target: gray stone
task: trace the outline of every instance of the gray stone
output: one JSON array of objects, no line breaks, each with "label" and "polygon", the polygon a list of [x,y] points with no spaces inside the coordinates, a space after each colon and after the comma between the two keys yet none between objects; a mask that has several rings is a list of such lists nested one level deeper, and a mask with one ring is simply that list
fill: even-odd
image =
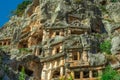
[{"label": "gray stone", "polygon": [[120,21],[120,6],[119,8],[120,4],[119,2],[115,3],[111,3],[106,6],[106,8],[108,11],[111,17],[111,20],[112,18],[115,22],[119,23]]},{"label": "gray stone", "polygon": [[112,46],[111,50],[112,54],[115,54],[120,53],[120,35],[118,36],[113,37],[111,42]]},{"label": "gray stone", "polygon": [[96,66],[105,64],[107,61],[105,55],[101,53],[95,54],[88,53],[88,58],[89,56],[88,60],[89,58],[89,62],[91,66]]},{"label": "gray stone", "polygon": [[[4,75],[4,71],[2,70],[0,70],[0,77],[3,77]],[[1,65],[1,64],[0,63],[0,65]]]},{"label": "gray stone", "polygon": [[7,75],[6,73],[5,76],[4,75],[3,80],[10,80],[10,79]]}]

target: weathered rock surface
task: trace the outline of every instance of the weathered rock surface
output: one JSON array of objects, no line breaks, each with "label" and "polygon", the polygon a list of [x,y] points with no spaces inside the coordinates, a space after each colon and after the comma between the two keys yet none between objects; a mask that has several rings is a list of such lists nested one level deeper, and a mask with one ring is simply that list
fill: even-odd
[{"label": "weathered rock surface", "polygon": [[120,52],[120,35],[113,37],[111,42],[112,46],[111,51],[114,55]]},{"label": "weathered rock surface", "polygon": [[[24,14],[20,17],[16,16],[12,16],[8,22],[0,29],[0,45],[2,46],[6,46],[7,41],[6,43],[5,38],[10,39],[10,43],[12,43],[5,49],[1,48],[0,51],[0,57],[2,57],[0,63],[0,77],[3,77],[3,80],[18,80],[19,74],[23,66],[25,68],[26,80],[46,80],[57,79],[61,76],[66,75],[66,73],[70,73],[74,74],[74,71],[80,71],[89,70],[89,67],[94,70],[99,70],[93,67],[100,67],[104,65],[105,66],[109,64],[114,68],[120,68],[120,58],[119,60],[120,52],[120,0],[115,1],[117,2],[113,2],[110,0],[33,0],[31,4],[26,7]],[[111,54],[108,58],[101,50],[100,52],[100,44],[106,40],[110,40],[112,45],[111,50],[112,56]],[[8,73],[4,72],[6,71],[6,66],[8,69]],[[114,55],[115,57],[111,59],[109,59],[109,58]]]}]

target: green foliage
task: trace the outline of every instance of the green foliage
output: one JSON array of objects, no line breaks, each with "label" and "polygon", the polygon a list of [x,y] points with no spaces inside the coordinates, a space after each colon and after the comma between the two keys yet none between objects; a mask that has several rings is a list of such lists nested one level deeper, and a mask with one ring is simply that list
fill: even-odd
[{"label": "green foliage", "polygon": [[3,80],[3,77],[0,77],[0,80]]},{"label": "green foliage", "polygon": [[74,80],[71,74],[69,74],[69,77],[65,77],[65,76],[62,77],[58,80]]},{"label": "green foliage", "polygon": [[73,80],[72,75],[67,79],[69,80]]},{"label": "green foliage", "polygon": [[19,51],[21,53],[28,53],[29,52],[28,48],[20,48]]},{"label": "green foliage", "polygon": [[13,15],[22,16],[22,15],[24,12],[27,6],[33,2],[29,0],[26,0],[24,1],[20,4],[18,5],[16,10],[12,11],[12,13]]},{"label": "green foliage", "polygon": [[109,41],[105,41],[100,44],[100,48],[101,52],[106,52],[107,54],[111,54],[111,50],[110,52],[111,46],[111,42]]},{"label": "green foliage", "polygon": [[102,35],[98,33],[94,34],[96,36],[94,37],[101,38]]},{"label": "green foliage", "polygon": [[115,70],[113,70],[113,68],[109,66],[107,66],[101,77],[101,80],[120,80],[120,74]]},{"label": "green foliage", "polygon": [[103,19],[109,22],[114,22],[114,20],[110,19]]},{"label": "green foliage", "polygon": [[7,51],[9,48],[9,46],[0,46],[0,49],[3,51]]},{"label": "green foliage", "polygon": [[25,80],[25,71],[23,66],[19,76],[19,80]]},{"label": "green foliage", "polygon": [[65,80],[65,77],[63,75],[62,78],[61,76],[59,80]]},{"label": "green foliage", "polygon": [[109,13],[107,10],[105,6],[101,5],[99,6],[102,12]]},{"label": "green foliage", "polygon": [[117,2],[119,0],[111,0],[111,2]]}]

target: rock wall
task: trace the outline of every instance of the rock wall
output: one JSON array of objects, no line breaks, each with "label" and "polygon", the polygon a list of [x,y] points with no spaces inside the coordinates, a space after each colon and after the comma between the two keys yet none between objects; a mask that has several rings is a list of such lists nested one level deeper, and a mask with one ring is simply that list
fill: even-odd
[{"label": "rock wall", "polygon": [[[119,62],[120,50],[120,14],[119,10],[120,10],[119,4],[120,6],[120,1],[113,2],[110,0],[55,0],[33,0],[31,4],[27,6],[24,13],[21,17],[15,16],[17,15],[12,16],[8,22],[0,29],[0,43],[3,47],[2,50],[7,43],[5,40],[8,39],[9,44],[7,45],[9,48],[7,52],[9,52],[10,58],[9,56],[10,61],[8,65],[10,69],[11,68],[12,68],[14,73],[15,74],[11,73],[17,77],[13,78],[9,74],[7,77],[11,78],[9,79],[17,80],[20,71],[23,66],[25,69],[26,76],[26,80],[31,80],[33,77],[33,80],[50,80],[54,79],[58,80],[61,77],[65,76],[66,78],[70,76],[70,74],[72,75],[74,79],[79,78],[79,79],[83,79],[84,77],[94,80],[94,75],[91,75],[96,72],[99,73],[109,64],[114,68],[120,68]],[[111,41],[111,55],[106,54],[100,50],[100,44],[107,40]],[[2,70],[1,69],[0,74],[4,75]],[[85,72],[86,68],[89,71]],[[89,76],[84,76],[86,75],[83,73],[85,73]]]}]

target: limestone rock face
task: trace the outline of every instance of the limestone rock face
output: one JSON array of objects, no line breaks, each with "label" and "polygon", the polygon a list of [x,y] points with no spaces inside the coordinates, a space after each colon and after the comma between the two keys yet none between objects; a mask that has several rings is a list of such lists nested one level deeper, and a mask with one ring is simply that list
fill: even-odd
[{"label": "limestone rock face", "polygon": [[[91,80],[95,78],[95,72],[101,72],[108,63],[114,68],[119,68],[120,62],[119,64],[120,58],[119,60],[120,52],[120,1],[112,2],[112,0],[32,0],[31,4],[26,7],[24,14],[20,17],[15,15],[11,17],[9,21],[0,29],[0,52],[0,56],[4,56],[1,63],[3,68],[7,64],[9,74],[5,73],[5,71],[0,69],[0,76],[4,77],[4,79],[11,80],[18,80],[19,74],[23,66],[25,68],[26,80],[58,80],[59,77],[67,76],[71,74],[76,80],[76,77],[82,79],[86,80],[86,78]],[[111,55],[104,54],[100,49],[100,44],[105,40],[110,40],[112,45],[111,50]],[[6,46],[10,48],[6,48],[7,51],[4,51],[6,49],[1,48],[2,47]],[[8,52],[10,54],[5,54]],[[82,77],[86,77],[85,79]]]},{"label": "limestone rock face", "polygon": [[120,49],[120,35],[113,37],[111,42],[112,46],[111,50],[112,54],[116,54],[119,53]]},{"label": "limestone rock face", "polygon": [[110,36],[114,31],[114,29],[119,27],[120,25],[120,18],[119,20],[120,15],[118,14],[120,14],[119,9],[120,11],[120,6],[119,8],[120,4],[119,1],[113,2],[112,2],[108,0],[107,2],[106,0],[106,3],[103,7],[101,4],[100,8],[102,12],[102,16],[104,25],[106,29],[106,30]]},{"label": "limestone rock face", "polygon": [[106,6],[106,8],[110,14],[111,19],[112,19],[117,23],[119,23],[120,21],[119,16],[120,18],[120,11],[119,13],[120,9],[120,6],[119,8],[120,4],[119,2],[117,3],[111,3]]},{"label": "limestone rock face", "polygon": [[[59,0],[55,1],[55,5],[54,2],[54,0],[52,1],[44,1],[41,5],[41,11],[43,19],[41,19],[41,21],[42,23],[47,22],[51,20],[50,24],[51,23],[52,24],[48,25],[48,26],[56,24],[56,22],[59,22],[64,21],[68,24],[71,24],[69,23],[77,24],[74,26],[82,27],[80,26],[91,27],[91,29],[93,32],[104,33],[105,31],[104,26],[100,17],[101,16],[101,12],[97,6],[91,4],[94,4],[93,1],[87,1],[81,0],[77,2],[78,1],[67,0],[69,1],[65,0],[66,1],[62,0]],[[79,22],[75,23],[72,22],[76,22],[77,21],[81,21],[81,22],[80,24]],[[50,5],[51,7],[48,6]]]},{"label": "limestone rock face", "polygon": [[89,57],[89,61],[91,66],[94,66],[101,65],[105,64],[107,60],[104,54],[98,53],[100,54],[93,54],[89,53],[88,55]]}]

